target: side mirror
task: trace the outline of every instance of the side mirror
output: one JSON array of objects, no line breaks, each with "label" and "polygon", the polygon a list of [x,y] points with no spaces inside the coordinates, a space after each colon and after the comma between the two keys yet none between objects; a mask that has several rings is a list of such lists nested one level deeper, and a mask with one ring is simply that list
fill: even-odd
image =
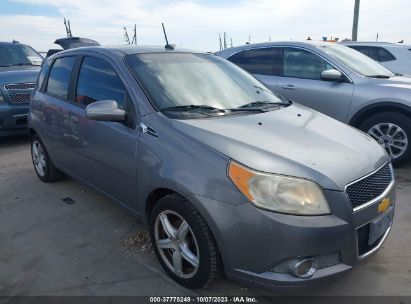
[{"label": "side mirror", "polygon": [[327,81],[344,81],[344,77],[342,73],[339,71],[335,69],[328,69],[330,70],[326,70],[321,73],[321,79]]},{"label": "side mirror", "polygon": [[117,102],[113,100],[103,100],[101,101],[97,101],[88,105],[86,108],[86,117],[93,120],[102,121],[111,121],[120,122],[125,121],[126,114],[124,110],[118,108]]}]

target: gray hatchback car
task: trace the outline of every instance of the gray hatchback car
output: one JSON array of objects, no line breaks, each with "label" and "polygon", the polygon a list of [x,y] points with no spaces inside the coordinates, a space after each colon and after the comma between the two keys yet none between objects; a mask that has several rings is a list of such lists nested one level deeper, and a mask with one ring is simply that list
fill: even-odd
[{"label": "gray hatchback car", "polygon": [[100,191],[143,219],[148,225],[157,258],[165,270],[175,281],[189,288],[198,288],[210,282],[221,272],[230,278],[264,286],[288,286],[303,285],[347,271],[379,249],[390,231],[395,207],[394,175],[388,154],[369,136],[331,118],[298,104],[293,104],[275,95],[261,83],[239,67],[215,55],[182,50],[136,47],[88,47],[61,52],[46,59],[38,79],[29,114],[29,128],[33,163],[38,177],[45,182],[57,181],[63,173]]},{"label": "gray hatchback car", "polygon": [[289,41],[285,42],[273,42],[240,46],[222,51],[216,54],[231,61],[251,73],[275,92],[288,99],[302,104],[362,130],[370,135],[385,148],[392,158],[393,163],[400,163],[411,159],[411,78],[397,76],[375,61],[356,51],[340,44],[321,42],[302,42]]}]

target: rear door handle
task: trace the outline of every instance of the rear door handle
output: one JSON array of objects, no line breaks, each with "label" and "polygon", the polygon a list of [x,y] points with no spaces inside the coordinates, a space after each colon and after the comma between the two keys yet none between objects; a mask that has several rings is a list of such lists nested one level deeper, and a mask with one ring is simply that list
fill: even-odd
[{"label": "rear door handle", "polygon": [[286,85],[281,86],[282,89],[289,90],[294,90],[298,89],[293,85],[290,84]]}]

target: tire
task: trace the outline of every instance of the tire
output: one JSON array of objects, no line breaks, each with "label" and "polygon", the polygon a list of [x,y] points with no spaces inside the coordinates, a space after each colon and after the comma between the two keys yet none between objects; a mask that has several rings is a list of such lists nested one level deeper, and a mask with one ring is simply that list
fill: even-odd
[{"label": "tire", "polygon": [[411,119],[402,114],[394,112],[388,112],[386,113],[379,113],[372,116],[367,119],[360,125],[360,129],[372,137],[384,147],[390,156],[394,165],[398,165],[410,159],[411,151]]},{"label": "tire", "polygon": [[[164,197],[158,201],[150,215],[149,224],[150,235],[155,253],[161,265],[171,278],[181,285],[191,289],[197,289],[209,284],[220,274],[221,265],[220,256],[217,245],[205,220],[199,212],[192,204],[182,197],[176,194],[171,194]],[[165,228],[169,224],[173,225],[171,230],[169,226],[168,232],[173,231],[172,238]],[[174,260],[178,261],[181,260],[181,262],[174,263]],[[166,226],[163,222],[167,222]],[[160,243],[163,248],[160,248]]]},{"label": "tire", "polygon": [[54,182],[61,179],[63,176],[62,172],[56,168],[54,166],[50,158],[44,145],[38,136],[34,135],[31,139],[31,153],[33,165],[36,173],[40,180],[47,183]]}]

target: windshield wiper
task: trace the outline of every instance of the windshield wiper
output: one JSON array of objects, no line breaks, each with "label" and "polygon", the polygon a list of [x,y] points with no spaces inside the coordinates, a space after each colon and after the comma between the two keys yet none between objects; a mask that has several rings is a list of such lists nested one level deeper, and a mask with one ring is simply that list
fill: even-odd
[{"label": "windshield wiper", "polygon": [[169,107],[161,109],[162,113],[164,111],[199,111],[200,113],[206,111],[209,113],[215,112],[225,114],[229,114],[233,112],[265,112],[265,110],[261,108],[229,108],[225,109],[213,107],[208,105],[183,105],[181,106],[177,106]]},{"label": "windshield wiper", "polygon": [[179,105],[181,106],[177,106],[167,107],[160,110],[163,111],[183,111],[200,110],[217,111],[226,113],[225,112],[225,110],[207,105]]},{"label": "windshield wiper", "polygon": [[255,101],[243,105],[237,108],[238,109],[251,108],[260,107],[268,105],[281,105],[290,104],[287,102],[278,102],[260,101]]},{"label": "windshield wiper", "polygon": [[367,77],[372,78],[379,78],[384,79],[388,79],[392,76],[386,75],[367,75]]}]

